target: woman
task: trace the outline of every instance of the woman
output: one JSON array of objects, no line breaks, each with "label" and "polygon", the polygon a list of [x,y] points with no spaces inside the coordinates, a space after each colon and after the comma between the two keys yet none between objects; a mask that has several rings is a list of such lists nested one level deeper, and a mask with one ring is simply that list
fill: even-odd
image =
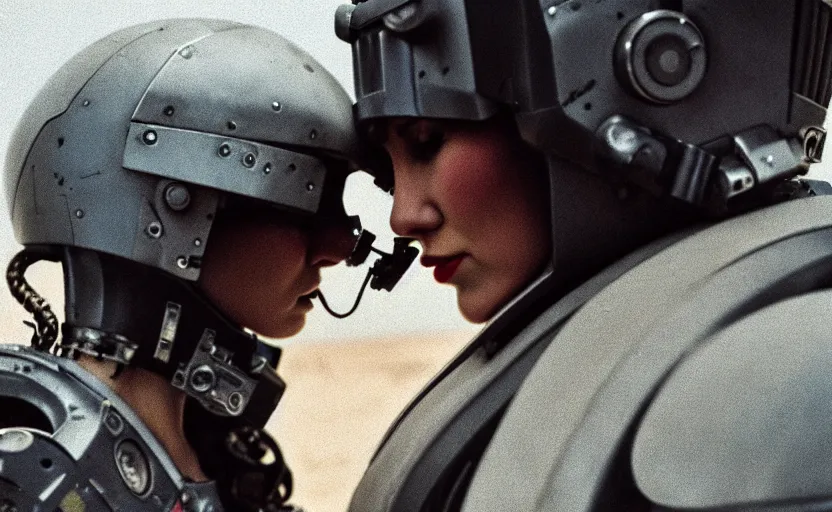
[{"label": "woman", "polygon": [[[368,140],[381,143],[389,161],[374,168],[393,189],[392,227],[399,235],[415,237],[424,247],[423,265],[433,267],[436,281],[455,286],[461,312],[472,322],[490,322],[476,339],[430,383],[392,426],[353,497],[350,510],[458,510],[466,499],[467,510],[556,510],[641,509],[628,464],[630,444],[602,436],[612,429],[600,419],[594,430],[579,431],[601,389],[613,397],[643,376],[637,372],[621,375],[619,387],[601,388],[615,369],[627,367],[618,349],[639,362],[643,318],[659,323],[673,316],[672,302],[718,273],[716,251],[703,233],[691,254],[671,262],[681,268],[701,270],[700,280],[673,286],[672,276],[657,277],[643,293],[669,289],[666,303],[654,304],[631,290],[614,310],[598,305],[600,292],[634,268],[695,231],[692,226],[816,192],[805,182],[791,181],[817,159],[832,70],[813,52],[831,35],[819,21],[829,17],[829,6],[820,2],[769,2],[765,16],[750,2],[721,3],[718,10],[711,2],[559,2],[509,1],[484,4],[466,0],[388,4],[370,0],[336,13],[336,33],[353,46],[358,127]],[[554,457],[555,440],[569,440],[587,432],[598,435],[581,451]],[[614,425],[630,435],[654,387],[638,395],[629,422]],[[764,80],[747,58],[762,46],[772,53]],[[549,484],[567,463],[574,464],[555,492]],[[613,398],[597,418],[620,418]],[[727,249],[749,233],[734,233],[718,245]],[[604,443],[614,446],[607,459],[591,458]],[[569,501],[579,487],[595,494]],[[625,326],[635,330],[632,346],[625,343]],[[654,367],[666,373],[678,359]],[[730,263],[748,255],[737,252]]]},{"label": "woman", "polygon": [[486,321],[529,282],[543,273],[549,258],[550,236],[545,170],[543,160],[523,143],[506,116],[482,122],[472,122],[395,118],[389,122],[384,146],[390,158],[394,172],[395,193],[390,223],[397,235],[417,238],[423,247],[422,265],[433,268],[436,282],[452,284],[456,289],[460,311],[467,320],[478,323]]},{"label": "woman", "polygon": [[[346,217],[340,198],[355,150],[350,100],[332,76],[303,51],[276,34],[262,29],[218,20],[172,20],[126,28],[92,45],[64,66],[41,91],[19,125],[10,145],[5,181],[16,237],[26,248],[9,265],[8,279],[12,293],[35,317],[34,351],[14,346],[0,348],[0,458],[10,460],[0,468],[0,508],[83,510],[285,510],[292,482],[275,442],[262,430],[285,387],[274,371],[280,351],[262,344],[256,334],[280,339],[300,332],[321,280],[320,269],[346,259],[356,242],[355,224]],[[66,312],[59,337],[57,318],[23,276],[27,267],[41,258],[63,263]]]}]

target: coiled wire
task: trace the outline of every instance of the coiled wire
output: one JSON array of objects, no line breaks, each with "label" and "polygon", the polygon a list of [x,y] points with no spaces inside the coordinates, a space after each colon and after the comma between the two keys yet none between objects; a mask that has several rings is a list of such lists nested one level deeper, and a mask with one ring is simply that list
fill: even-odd
[{"label": "coiled wire", "polygon": [[35,323],[24,321],[25,324],[33,328],[34,332],[31,342],[32,346],[38,350],[50,352],[58,337],[59,331],[59,322],[50,305],[25,279],[25,272],[33,263],[50,258],[46,255],[34,252],[28,249],[24,249],[15,255],[9,263],[6,276],[9,289],[15,300],[23,306],[25,310],[33,315]]}]

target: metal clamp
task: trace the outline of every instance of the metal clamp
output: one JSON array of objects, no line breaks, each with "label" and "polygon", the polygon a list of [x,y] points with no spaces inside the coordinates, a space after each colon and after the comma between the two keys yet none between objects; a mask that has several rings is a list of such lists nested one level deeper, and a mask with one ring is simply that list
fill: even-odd
[{"label": "metal clamp", "polygon": [[125,365],[130,364],[140,346],[121,335],[113,334],[87,327],[78,327],[65,325],[63,329],[64,333],[64,342],[57,346],[69,356],[71,359],[76,351],[100,359],[108,360]]},{"label": "metal clamp", "polygon": [[228,416],[240,416],[251,399],[257,382],[231,363],[232,353],[224,348],[215,345],[216,332],[206,328],[198,345],[188,363],[179,367],[174,374],[172,381],[173,386],[184,391],[196,399],[207,409],[219,415]]}]

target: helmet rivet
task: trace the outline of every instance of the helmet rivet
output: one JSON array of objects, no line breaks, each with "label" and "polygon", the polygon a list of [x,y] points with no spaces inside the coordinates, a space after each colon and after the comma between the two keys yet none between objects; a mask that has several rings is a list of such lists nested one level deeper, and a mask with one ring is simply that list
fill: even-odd
[{"label": "helmet rivet", "polygon": [[168,206],[175,211],[182,211],[189,206],[191,199],[189,191],[187,187],[180,183],[172,183],[167,186],[164,194],[165,200]]},{"label": "helmet rivet", "polygon": [[162,228],[161,224],[157,221],[152,221],[154,222],[149,223],[146,229],[147,234],[152,238],[157,239],[162,236]]},{"label": "helmet rivet", "polygon": [[82,103],[83,107],[84,105],[85,107],[90,105],[90,101],[87,99],[85,99]]},{"label": "helmet rivet", "polygon": [[291,174],[292,173],[297,169],[296,165],[294,163],[290,163],[287,167],[286,171]]},{"label": "helmet rivet", "polygon": [[272,169],[272,164],[270,163],[266,163],[263,169],[263,173],[267,175],[271,173]]},{"label": "helmet rivet", "polygon": [[274,101],[271,106],[273,111],[278,112],[280,111],[282,107],[280,102],[276,101]]},{"label": "helmet rivet", "polygon": [[254,166],[256,162],[256,158],[254,154],[249,152],[245,154],[242,161],[243,161],[243,165],[248,168],[250,168]]},{"label": "helmet rivet", "polygon": [[183,256],[181,256],[177,258],[176,262],[177,266],[181,269],[184,269],[188,268],[188,263],[187,259]]},{"label": "helmet rivet", "polygon": [[223,157],[227,157],[231,154],[231,150],[230,146],[226,143],[224,143],[219,146],[218,152],[219,156]]},{"label": "helmet rivet", "polygon": [[164,112],[163,110],[164,115],[169,117],[173,115],[175,111],[175,109],[173,106],[169,105],[170,106],[165,107]]},{"label": "helmet rivet", "polygon": [[202,245],[202,241],[200,238],[196,238],[193,243],[195,245],[193,246],[199,247]]},{"label": "helmet rivet", "polygon": [[85,214],[83,210],[79,209],[75,211],[75,216],[80,219],[83,218]]},{"label": "helmet rivet", "polygon": [[190,59],[193,55],[194,51],[193,50],[193,46],[189,45],[180,50],[179,55],[186,59]]},{"label": "helmet rivet", "polygon": [[318,134],[318,132],[314,129],[310,132],[309,136],[310,140],[314,140],[317,138]]},{"label": "helmet rivet", "polygon": [[158,141],[158,137],[157,133],[153,130],[146,130],[142,135],[143,142],[147,145],[154,145]]},{"label": "helmet rivet", "polygon": [[315,184],[311,182],[308,182],[306,186],[306,189],[311,192],[312,191],[315,189]]},{"label": "helmet rivet", "polygon": [[557,7],[555,6],[551,6],[547,9],[547,13],[551,16],[553,16],[555,15],[557,11]]},{"label": "helmet rivet", "polygon": [[185,505],[189,503],[191,498],[189,493],[185,492],[183,492],[180,496],[180,500],[183,505]]}]

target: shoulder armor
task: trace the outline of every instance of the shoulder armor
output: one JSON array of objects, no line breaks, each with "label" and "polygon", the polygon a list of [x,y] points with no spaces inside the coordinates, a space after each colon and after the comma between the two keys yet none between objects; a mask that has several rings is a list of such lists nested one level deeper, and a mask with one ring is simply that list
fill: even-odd
[{"label": "shoulder armor", "polygon": [[[655,396],[663,397],[665,377],[688,355],[733,324],[752,317],[780,301],[809,294],[829,285],[832,267],[832,197],[815,197],[791,201],[723,222],[676,243],[621,276],[585,304],[559,332],[528,375],[505,414],[473,478],[462,510],[596,511],[649,509],[651,495],[667,497],[672,506],[688,509],[688,503],[660,489],[655,474],[672,468],[663,465],[647,470],[646,457],[667,441],[651,439],[651,427],[685,407],[677,402],[672,408],[665,404],[679,397],[662,399],[663,406],[650,413],[653,419],[641,426],[641,418]],[[766,412],[764,408],[751,413],[760,429],[777,426],[777,422],[762,422]],[[754,495],[756,500],[793,495],[794,488]],[[748,383],[749,390],[764,392],[766,382]],[[797,344],[811,343],[795,333],[786,342]],[[806,478],[814,478],[797,466],[786,470]],[[639,441],[631,463],[630,452],[636,431]],[[819,351],[818,344],[793,350]],[[758,328],[775,329],[774,317],[766,317],[773,324]],[[803,407],[818,397],[804,397]],[[686,424],[686,436],[696,424]],[[674,458],[669,454],[660,460],[664,463]],[[676,442],[685,435],[674,432]],[[762,482],[749,474],[749,482]],[[699,488],[709,490],[705,482]]]},{"label": "shoulder armor", "polygon": [[832,291],[824,290],[778,302],[754,313],[716,334],[681,362],[662,386],[638,427],[632,450],[632,467],[636,486],[652,502],[672,510],[746,510],[772,504],[813,506],[827,504],[832,491],[832,387],[828,376],[832,365],[832,345],[827,318],[832,299]]},{"label": "shoulder armor", "polygon": [[213,483],[187,484],[161,445],[129,407],[103,383],[95,379],[74,362],[48,355],[21,346],[0,345],[0,416],[0,510],[7,505],[16,510],[102,510],[161,511],[184,510],[221,512],[222,508]]}]

